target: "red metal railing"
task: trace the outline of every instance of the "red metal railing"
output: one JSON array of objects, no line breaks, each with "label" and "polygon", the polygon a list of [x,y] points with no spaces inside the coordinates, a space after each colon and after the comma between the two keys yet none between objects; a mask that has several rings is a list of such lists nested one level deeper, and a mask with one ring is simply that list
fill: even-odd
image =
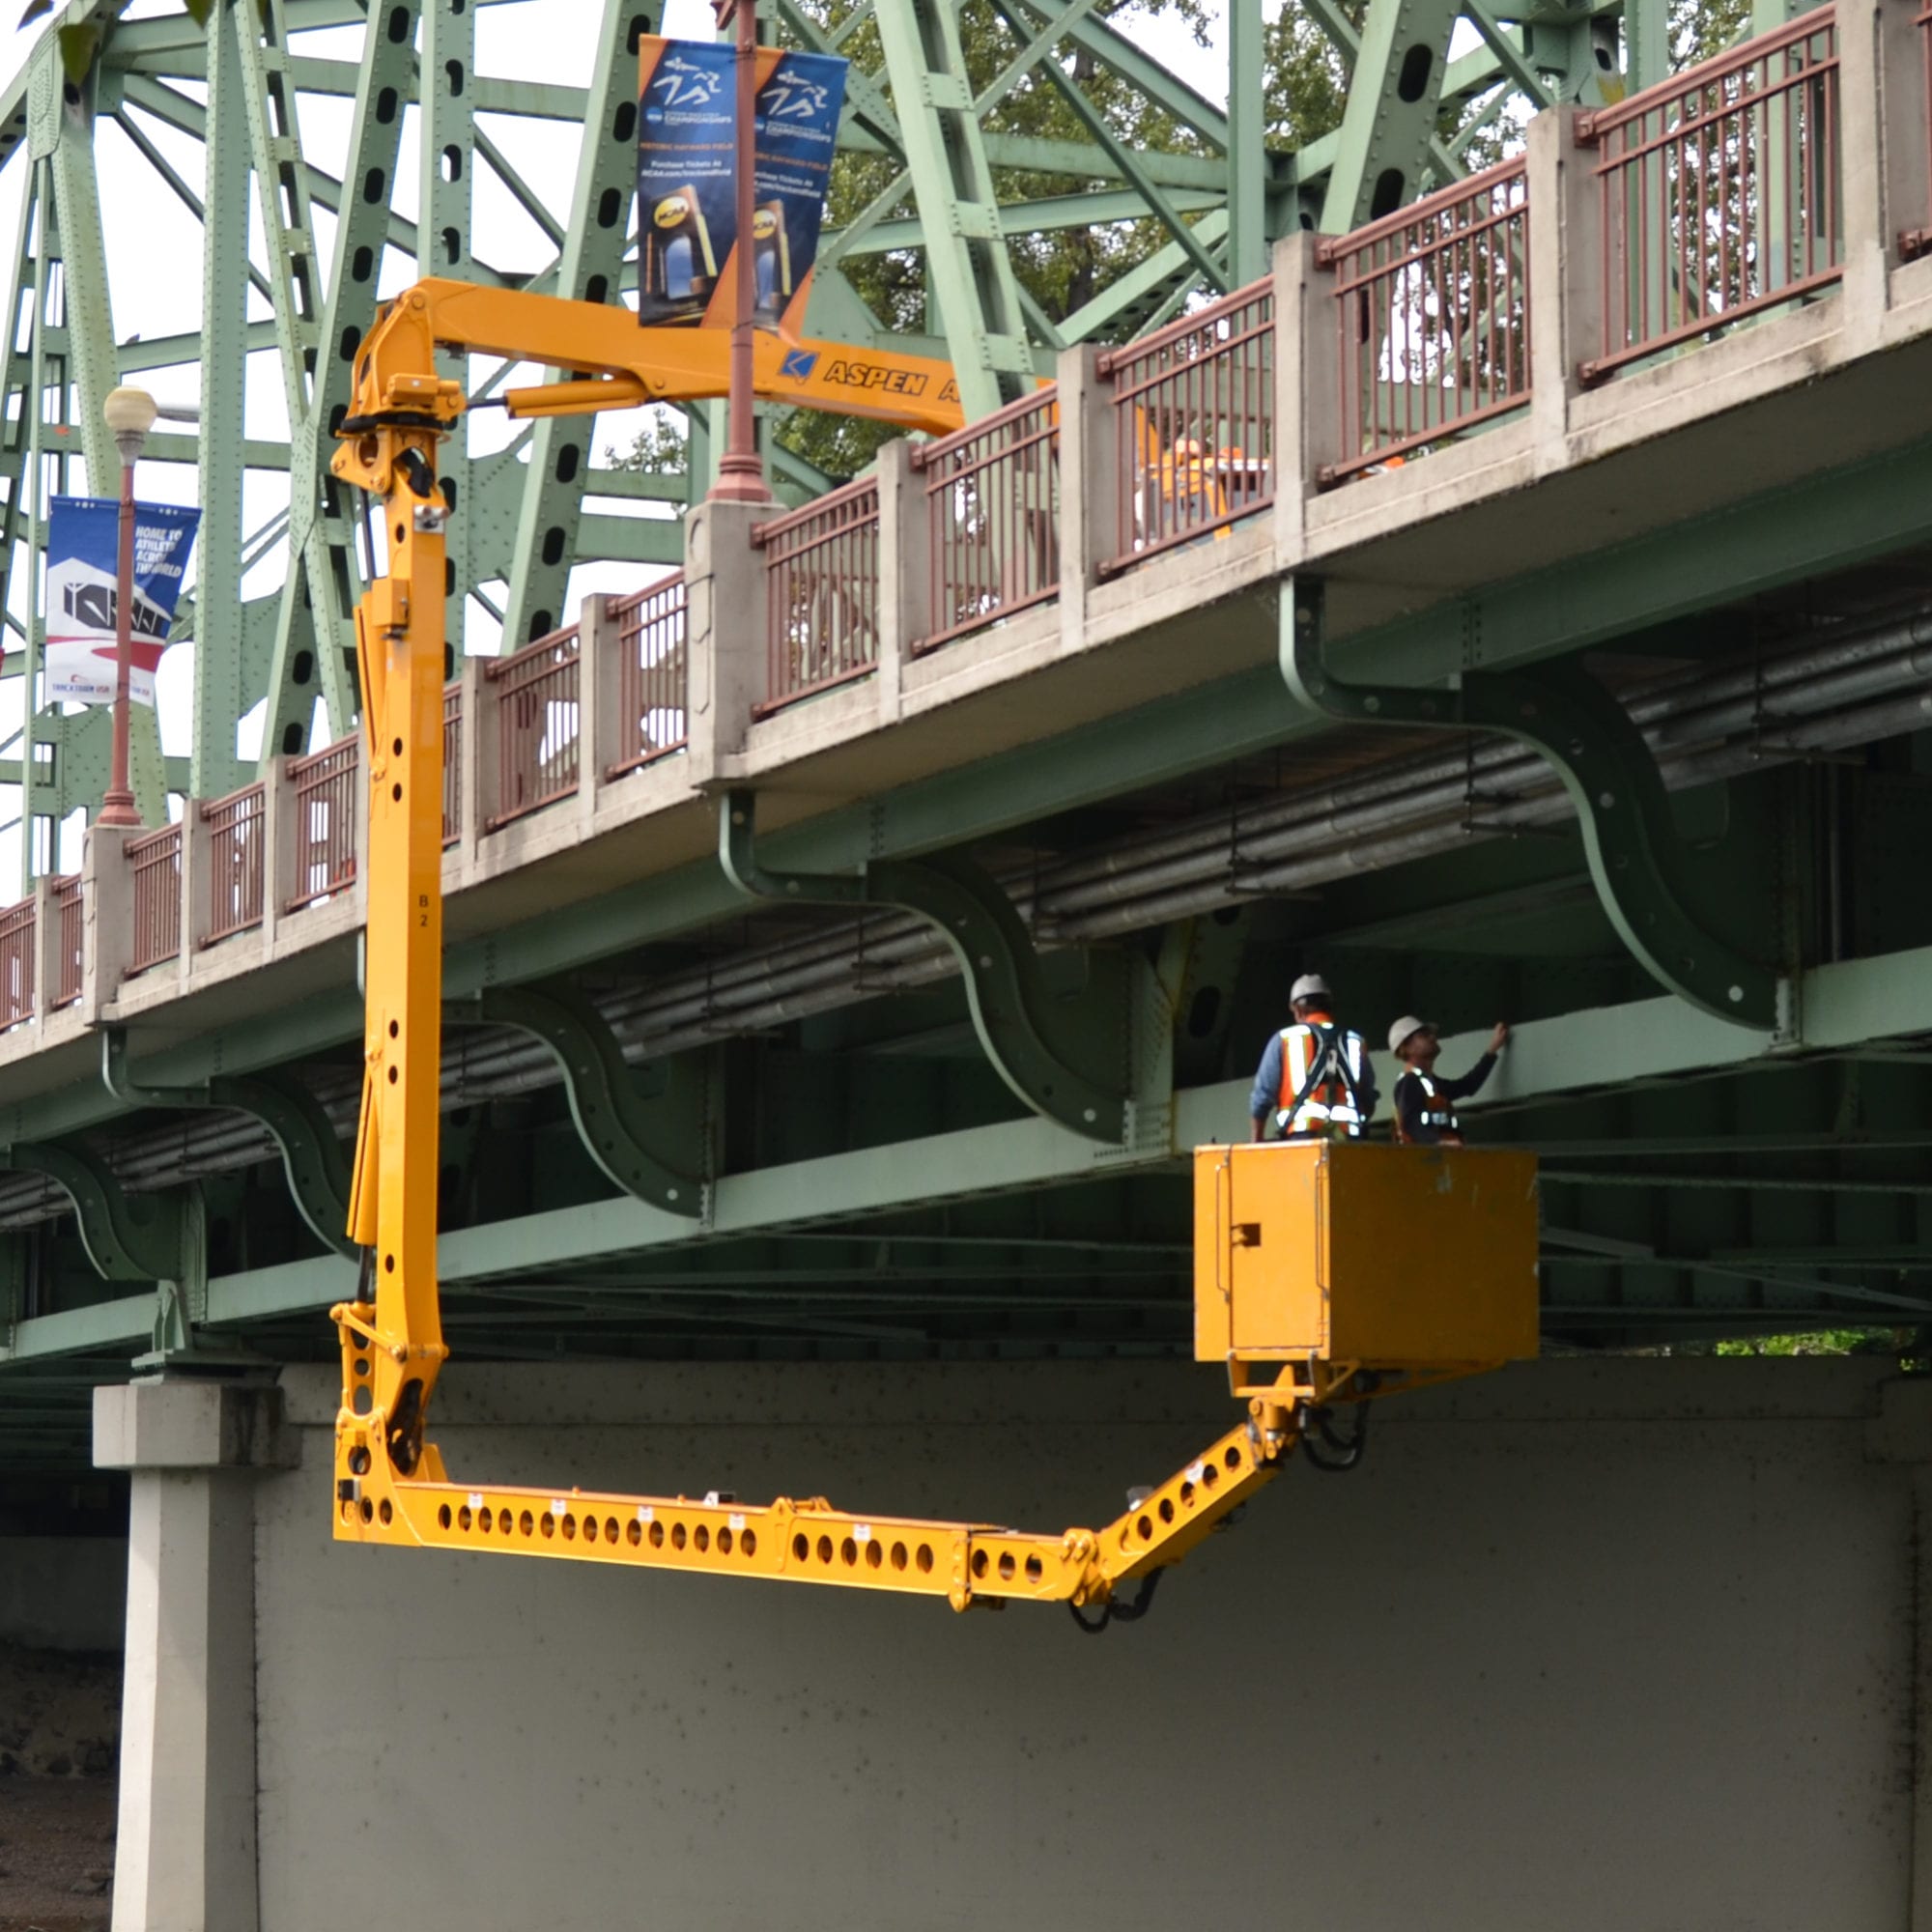
[{"label": "red metal railing", "polygon": [[1119,481],[1117,555],[1102,567],[1103,574],[1119,571],[1140,558],[1223,528],[1273,502],[1274,336],[1272,283],[1266,280],[1242,288],[1137,342],[1102,354],[1097,370],[1112,383]]},{"label": "red metal railing", "polygon": [[355,879],[357,796],[361,783],[359,740],[352,736],[290,763],[289,772],[293,809],[296,813],[294,892],[284,909],[292,912],[340,891]]},{"label": "red metal railing", "polygon": [[55,1010],[79,1001],[83,978],[84,912],[81,877],[74,875],[54,880],[53,904],[58,926],[55,977],[50,1007]]},{"label": "red metal railing", "polygon": [[1058,534],[1060,422],[1058,387],[1048,387],[1019,399],[993,414],[912,451],[913,469],[923,473],[930,559],[929,629],[912,647],[919,652],[1056,595],[1061,578]]},{"label": "red metal railing", "polygon": [[498,733],[497,810],[487,822],[494,830],[578,790],[582,715],[579,699],[580,628],[573,626],[543,638],[521,651],[486,666],[486,680],[498,688],[496,702]]},{"label": "red metal railing", "polygon": [[205,947],[261,923],[264,913],[266,792],[260,781],[224,798],[199,807],[208,834],[209,869],[208,929],[201,943]]},{"label": "red metal railing", "polygon": [[684,747],[688,737],[688,591],[681,573],[636,594],[612,601],[608,610],[615,624],[618,655],[616,757],[606,775],[614,778]]},{"label": "red metal railing", "polygon": [[790,514],[758,526],[753,541],[765,551],[768,598],[768,696],[753,712],[763,717],[802,697],[868,674],[876,667],[879,579],[879,495],[875,479],[865,479],[834,492]]},{"label": "red metal railing", "polygon": [[1604,353],[1580,368],[1584,381],[1596,380],[1635,359],[1713,332],[1731,322],[1834,283],[1842,273],[1836,31],[1833,10],[1825,6],[1618,105],[1578,120],[1578,143],[1597,146],[1603,210]]},{"label": "red metal railing", "polygon": [[37,935],[36,902],[31,896],[0,913],[0,1030],[9,1029],[32,1017],[35,1008]]},{"label": "red metal railing", "polygon": [[1352,233],[1321,242],[1317,259],[1336,270],[1342,458],[1320,469],[1318,481],[1330,483],[1523,407],[1530,394],[1528,204],[1525,164],[1520,157],[1477,175]]},{"label": "red metal railing", "polygon": [[442,844],[445,849],[459,840],[462,820],[462,687],[459,679],[444,686],[443,700]]},{"label": "red metal railing", "polygon": [[128,841],[125,850],[131,874],[133,929],[128,970],[133,975],[179,954],[181,936],[181,885],[182,825],[174,824]]}]

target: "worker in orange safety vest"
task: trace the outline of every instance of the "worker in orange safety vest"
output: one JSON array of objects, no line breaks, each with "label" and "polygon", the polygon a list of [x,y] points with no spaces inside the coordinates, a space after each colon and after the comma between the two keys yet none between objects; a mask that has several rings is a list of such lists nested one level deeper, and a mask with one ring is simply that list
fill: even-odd
[{"label": "worker in orange safety vest", "polygon": [[1282,1139],[1359,1139],[1376,1109],[1378,1094],[1364,1040],[1358,1031],[1341,1026],[1331,1014],[1332,992],[1320,975],[1306,973],[1290,990],[1293,1023],[1274,1036],[1265,1049],[1251,1092],[1252,1141],[1261,1142],[1272,1131]]},{"label": "worker in orange safety vest", "polygon": [[1466,1145],[1453,1102],[1472,1096],[1482,1087],[1510,1038],[1509,1025],[1499,1022],[1492,1031],[1487,1050],[1465,1075],[1453,1078],[1435,1072],[1440,1045],[1437,1027],[1413,1015],[1405,1015],[1390,1025],[1389,1050],[1405,1068],[1394,1089],[1396,1141],[1405,1145],[1441,1145],[1460,1147]]}]

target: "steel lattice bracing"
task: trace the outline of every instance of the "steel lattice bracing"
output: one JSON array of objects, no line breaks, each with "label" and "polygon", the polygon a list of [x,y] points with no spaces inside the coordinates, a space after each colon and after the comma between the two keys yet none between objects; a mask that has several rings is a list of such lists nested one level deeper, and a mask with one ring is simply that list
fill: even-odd
[{"label": "steel lattice bracing", "polygon": [[[588,87],[528,81],[478,69],[478,12],[447,0],[398,0],[368,18],[353,0],[218,0],[208,36],[185,16],[115,23],[110,0],[82,0],[64,19],[104,29],[93,69],[70,80],[48,34],[0,101],[0,153],[22,211],[1,382],[9,397],[1,557],[14,690],[35,688],[40,634],[24,560],[42,538],[44,496],[72,487],[113,487],[99,401],[117,379],[201,389],[201,432],[155,438],[150,460],[197,464],[204,515],[196,593],[177,635],[199,638],[191,740],[164,770],[151,716],[136,723],[136,776],[151,823],[168,790],[218,795],[246,775],[235,724],[261,704],[260,757],[304,750],[320,698],[338,731],[354,707],[350,610],[360,584],[352,506],[326,484],[324,460],[350,360],[379,298],[421,270],[619,300],[633,280],[628,99],[636,35],[661,27],[662,0],[613,0],[571,12]],[[1309,11],[1357,74],[1344,125],[1296,154],[1269,141],[1261,0],[1236,0],[1224,40],[1233,82],[1223,110],[1151,55],[1135,16],[1084,0],[992,0],[982,13],[904,0],[860,6],[776,0],[777,32],[854,61],[842,143],[877,185],[836,214],[822,256],[814,328],[864,343],[889,327],[854,289],[865,265],[898,256],[920,265],[932,349],[953,360],[972,413],[994,407],[1065,342],[1118,336],[1259,273],[1269,240],[1310,215],[1345,227],[1398,175],[1404,199],[1462,170],[1461,147],[1433,129],[1488,126],[1514,101],[1599,98],[1597,50],[1615,43],[1614,7],[1496,14],[1477,1],[1374,0],[1361,19],[1328,0]],[[556,420],[486,456],[452,451],[458,648],[466,609],[488,614],[517,643],[567,621],[572,568],[601,560],[648,568],[679,560],[675,523],[583,511],[597,438],[584,421]],[[117,193],[172,194],[202,226],[199,327],[159,340],[110,307],[99,214],[102,160]],[[99,796],[107,757],[101,718],[43,711],[0,762],[0,792],[40,828],[25,844],[20,875],[54,867],[50,826]],[[1075,311],[1052,314],[1014,272],[1009,251],[1097,223],[1139,240]],[[548,269],[512,269],[474,229],[478,180],[506,195],[555,249]],[[679,507],[705,484],[710,424],[694,418],[689,480],[672,470],[597,477],[597,495]],[[532,142],[576,153],[566,195],[526,179]],[[810,462],[773,446],[781,487],[808,494],[824,481]],[[326,141],[303,125],[303,100],[349,112],[347,133]],[[1655,62],[1658,33],[1633,20],[1633,60]],[[288,431],[251,436],[270,391]],[[394,208],[402,178],[414,177],[416,220]],[[1151,144],[1124,130],[1151,112],[1162,133]],[[479,0],[524,13],[537,0]]]}]

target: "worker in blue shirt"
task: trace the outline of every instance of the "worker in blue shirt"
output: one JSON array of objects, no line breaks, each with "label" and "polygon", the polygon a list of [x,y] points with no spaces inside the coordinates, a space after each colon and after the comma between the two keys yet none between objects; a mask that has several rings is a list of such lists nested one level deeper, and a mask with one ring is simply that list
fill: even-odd
[{"label": "worker in blue shirt", "polygon": [[1283,1139],[1359,1139],[1378,1098],[1364,1040],[1357,1031],[1340,1026],[1331,1012],[1332,993],[1320,975],[1307,974],[1296,980],[1290,992],[1293,1023],[1269,1038],[1251,1091],[1252,1141],[1261,1142],[1271,1129]]},{"label": "worker in blue shirt", "polygon": [[1406,1145],[1466,1145],[1453,1103],[1479,1092],[1508,1042],[1511,1029],[1501,1022],[1494,1027],[1488,1049],[1464,1076],[1450,1078],[1435,1073],[1440,1045],[1436,1027],[1412,1015],[1404,1015],[1389,1030],[1389,1050],[1405,1067],[1394,1089],[1396,1140]]}]

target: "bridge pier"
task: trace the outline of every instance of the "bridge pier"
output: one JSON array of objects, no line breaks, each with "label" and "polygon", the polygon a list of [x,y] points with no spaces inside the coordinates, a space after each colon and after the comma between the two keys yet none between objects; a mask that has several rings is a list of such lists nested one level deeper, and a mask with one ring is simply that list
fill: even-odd
[{"label": "bridge pier", "polygon": [[103,1387],[95,1394],[96,1464],[131,1472],[123,1721],[113,1932],[256,1932],[255,1479],[273,1445],[274,1393],[180,1379]]},{"label": "bridge pier", "polygon": [[[1774,1932],[1921,1932],[1928,1807],[1913,1756],[1929,1683],[1914,1544],[1932,1414],[1878,1362],[1550,1361],[1388,1407],[1362,1470],[1335,1483],[1296,1466],[1171,1578],[1151,1619],[1089,1642],[1053,1607],[956,1617],[927,1602],[568,1563],[357,1548],[329,1538],[330,1375],[303,1368],[283,1378],[301,1468],[252,1480],[235,1463],[138,1463],[128,1771],[119,1932],[189,1926],[179,1900],[204,1899],[208,1925],[252,1932],[249,1829],[259,1830],[260,1932],[326,1932],[357,1870],[384,1872],[385,1913],[433,1932],[480,1923],[867,1926],[990,1921],[1161,1927],[1250,1917],[1258,1888],[1293,1891],[1291,1922],[1465,1932],[1561,1924],[1570,1932],[1748,1924]],[[1169,1365],[731,1365],[451,1370],[435,1430],[457,1479],[801,1495],[1052,1529],[1112,1512],[1122,1489],[1184,1461],[1222,1417],[1211,1374]],[[180,1618],[143,1607],[168,1483],[178,1487]],[[141,1731],[135,1700],[173,1685],[182,1752]]]}]

